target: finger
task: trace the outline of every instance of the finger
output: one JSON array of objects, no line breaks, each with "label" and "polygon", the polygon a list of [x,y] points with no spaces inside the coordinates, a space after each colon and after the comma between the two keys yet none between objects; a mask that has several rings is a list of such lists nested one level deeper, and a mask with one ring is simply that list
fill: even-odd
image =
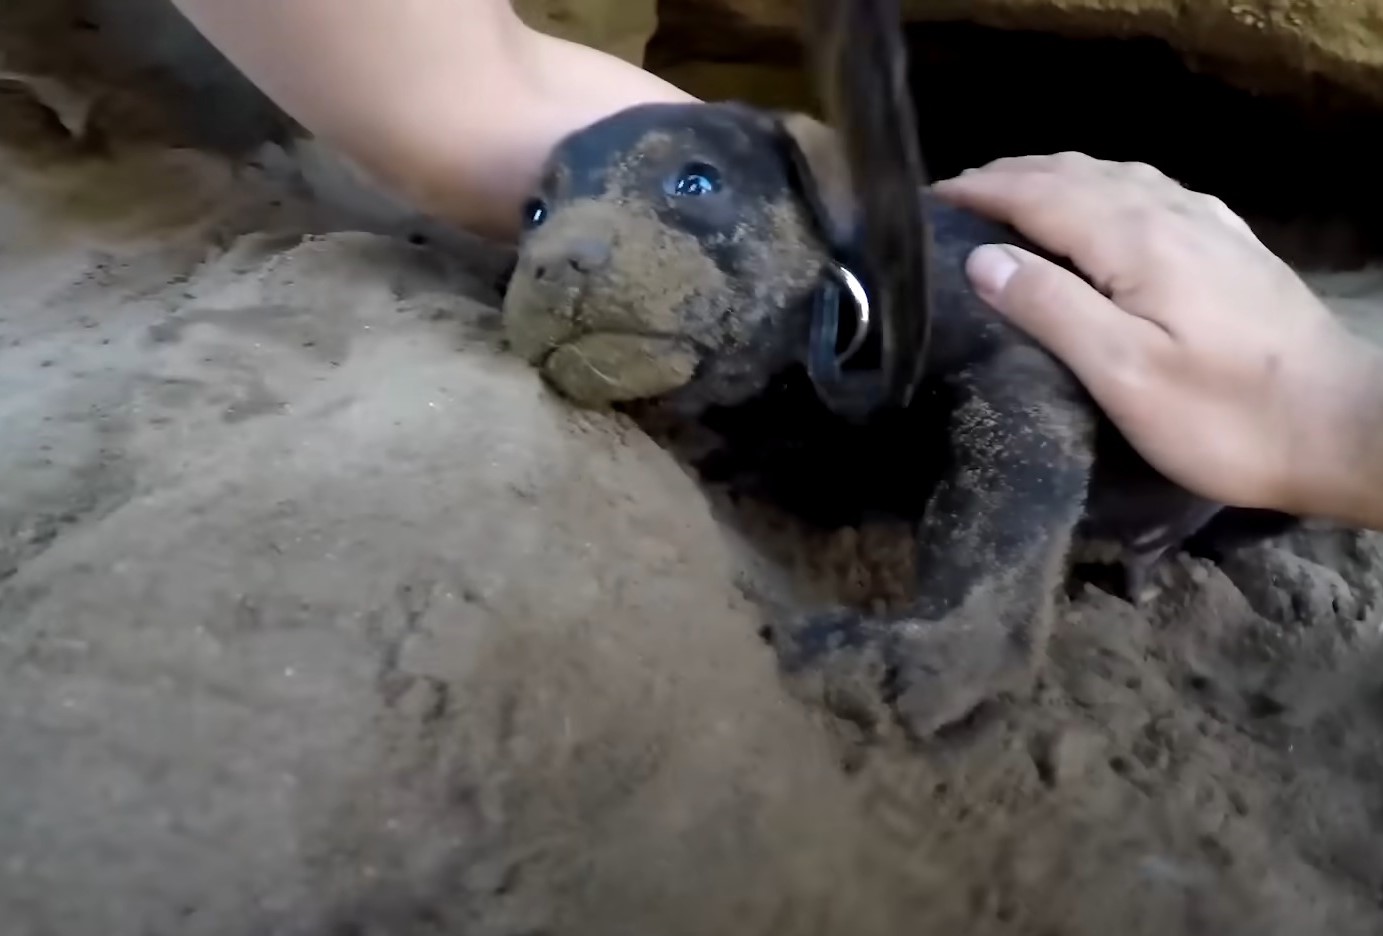
[{"label": "finger", "polygon": [[997,311],[1064,362],[1107,412],[1124,409],[1128,389],[1146,369],[1149,361],[1171,344],[1171,336],[1154,322],[1127,313],[1074,274],[1038,256],[1014,246],[993,244],[979,247],[967,258],[966,271],[978,294]]},{"label": "finger", "polygon": [[1161,187],[1167,197],[1168,204],[1176,211],[1194,217],[1202,217],[1226,226],[1238,234],[1261,246],[1261,241],[1247,220],[1230,208],[1223,199],[1210,193],[1190,188],[1170,177],[1162,176],[1162,182],[1157,181],[1158,170],[1137,163],[1128,164],[1131,170],[1137,169],[1138,175],[1147,180],[1152,187]]},{"label": "finger", "polygon": [[1213,197],[1191,191],[1156,167],[1144,162],[1119,162],[1097,159],[1075,150],[1043,156],[1005,157],[974,169],[967,169],[960,176],[934,183],[938,193],[961,198],[981,193],[993,185],[1039,187],[1059,182],[1066,186],[1083,188],[1098,187],[1106,196],[1102,201],[1114,200],[1125,202],[1160,203],[1170,207],[1213,201]]},{"label": "finger", "polygon": [[1116,179],[1126,179],[1137,182],[1146,187],[1163,188],[1174,186],[1179,188],[1180,184],[1152,165],[1144,162],[1134,161],[1133,162],[1109,163],[1103,167],[1106,175]]},{"label": "finger", "polygon": [[1063,151],[1050,154],[1037,154],[997,158],[986,164],[965,170],[961,175],[970,175],[978,173],[989,174],[1004,172],[1055,172],[1094,175],[1102,172],[1107,168],[1117,164],[1098,159],[1077,151]]},{"label": "finger", "polygon": [[1219,197],[1203,193],[1200,193],[1211,214],[1217,219],[1247,238],[1253,243],[1266,249],[1261,240],[1245,218],[1234,211]]},{"label": "finger", "polygon": [[1050,252],[1072,259],[1087,275],[1104,284],[1126,266],[1133,246],[1128,242],[1126,218],[1133,207],[1146,207],[1146,200],[1107,176],[1014,168],[984,171],[953,178],[935,186],[938,195],[957,207],[968,209],[1010,226]]}]

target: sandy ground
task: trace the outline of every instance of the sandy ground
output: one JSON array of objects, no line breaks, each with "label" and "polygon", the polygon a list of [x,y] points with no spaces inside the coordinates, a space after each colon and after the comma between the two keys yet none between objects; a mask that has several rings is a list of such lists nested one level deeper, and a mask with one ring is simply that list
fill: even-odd
[{"label": "sandy ground", "polygon": [[[732,934],[1363,934],[1383,931],[1383,538],[1324,528],[1242,552],[1220,566],[1178,556],[1143,609],[1076,585],[1040,692],[980,730],[920,752],[892,742],[863,748],[783,685],[758,634],[765,602],[802,602],[821,592],[867,598],[874,566],[896,561],[894,531],[849,531],[785,558],[740,535],[685,469],[624,418],[573,412],[499,349],[492,258],[350,229],[255,170],[189,151],[117,147],[84,157],[42,135],[10,135],[0,160],[0,926],[5,936]],[[1321,282],[1362,325],[1383,303],[1383,275],[1369,272]]]}]

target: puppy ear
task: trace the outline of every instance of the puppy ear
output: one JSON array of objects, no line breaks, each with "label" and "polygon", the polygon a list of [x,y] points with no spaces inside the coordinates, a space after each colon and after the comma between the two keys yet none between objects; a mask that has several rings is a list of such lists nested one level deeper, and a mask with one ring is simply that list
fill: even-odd
[{"label": "puppy ear", "polygon": [[785,154],[795,176],[794,181],[810,210],[821,235],[834,250],[844,249],[855,240],[858,215],[853,183],[845,152],[835,131],[824,123],[804,113],[794,112],[778,115],[777,122]]}]

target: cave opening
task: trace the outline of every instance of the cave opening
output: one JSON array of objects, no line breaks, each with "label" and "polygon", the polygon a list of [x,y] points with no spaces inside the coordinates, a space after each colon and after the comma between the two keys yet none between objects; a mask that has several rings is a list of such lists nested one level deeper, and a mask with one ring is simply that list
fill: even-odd
[{"label": "cave opening", "polygon": [[1309,269],[1355,268],[1383,255],[1383,188],[1378,181],[1383,149],[1383,108],[1321,81],[1265,75],[1283,90],[1257,93],[1190,66],[1183,55],[1161,40],[1146,38],[1102,39],[1072,38],[1034,31],[1001,30],[959,22],[908,26],[912,84],[929,172],[940,179],[1003,156],[1076,150],[1104,159],[1148,162],[1188,187],[1217,195],[1250,222],[1269,246],[1290,262]]},{"label": "cave opening", "polygon": [[[1105,159],[1148,162],[1191,188],[1217,195],[1248,220],[1272,249],[1302,269],[1353,269],[1383,257],[1383,187],[1376,181],[1383,161],[1383,106],[1321,78],[1285,71],[1236,69],[1240,82],[1227,81],[1228,66],[1193,67],[1192,61],[1164,40],[1152,38],[1080,38],[1033,30],[1004,29],[961,22],[934,22],[907,25],[911,78],[927,169],[932,178],[944,178],[999,157],[1077,150]],[[649,46],[649,66],[703,96],[797,107],[809,99],[798,43],[783,35],[728,29],[713,43],[680,17],[668,18]]]}]

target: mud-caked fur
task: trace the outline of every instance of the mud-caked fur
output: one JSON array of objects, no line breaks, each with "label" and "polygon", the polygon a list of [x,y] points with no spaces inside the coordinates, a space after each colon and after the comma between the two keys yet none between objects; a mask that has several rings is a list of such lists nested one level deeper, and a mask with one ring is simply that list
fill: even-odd
[{"label": "mud-caked fur", "polygon": [[[925,378],[908,413],[882,413],[874,426],[843,426],[819,408],[812,417],[776,421],[794,454],[785,470],[811,476],[812,434],[832,439],[814,452],[841,467],[837,482],[886,498],[889,486],[871,479],[891,477],[917,516],[916,599],[909,609],[883,618],[840,608],[769,628],[784,670],[826,681],[825,696],[845,715],[883,706],[914,736],[928,737],[997,696],[1024,691],[1040,664],[1076,542],[1111,544],[1135,591],[1151,563],[1204,528],[1222,510],[1163,479],[1125,443],[1062,364],[995,314],[973,291],[964,272],[965,258],[979,243],[1006,242],[1037,249],[1014,231],[921,193],[933,230],[933,324]],[[534,199],[505,304],[506,327],[516,350],[540,367],[557,390],[588,406],[655,397],[688,416],[756,405],[789,374],[800,376],[809,338],[810,306],[830,261],[824,239],[850,227],[850,205],[829,131],[801,114],[783,115],[733,104],[640,105],[574,134],[556,147]],[[842,440],[871,438],[874,460]],[[878,432],[888,433],[888,458],[878,458]],[[813,492],[798,490],[806,514]]]}]

